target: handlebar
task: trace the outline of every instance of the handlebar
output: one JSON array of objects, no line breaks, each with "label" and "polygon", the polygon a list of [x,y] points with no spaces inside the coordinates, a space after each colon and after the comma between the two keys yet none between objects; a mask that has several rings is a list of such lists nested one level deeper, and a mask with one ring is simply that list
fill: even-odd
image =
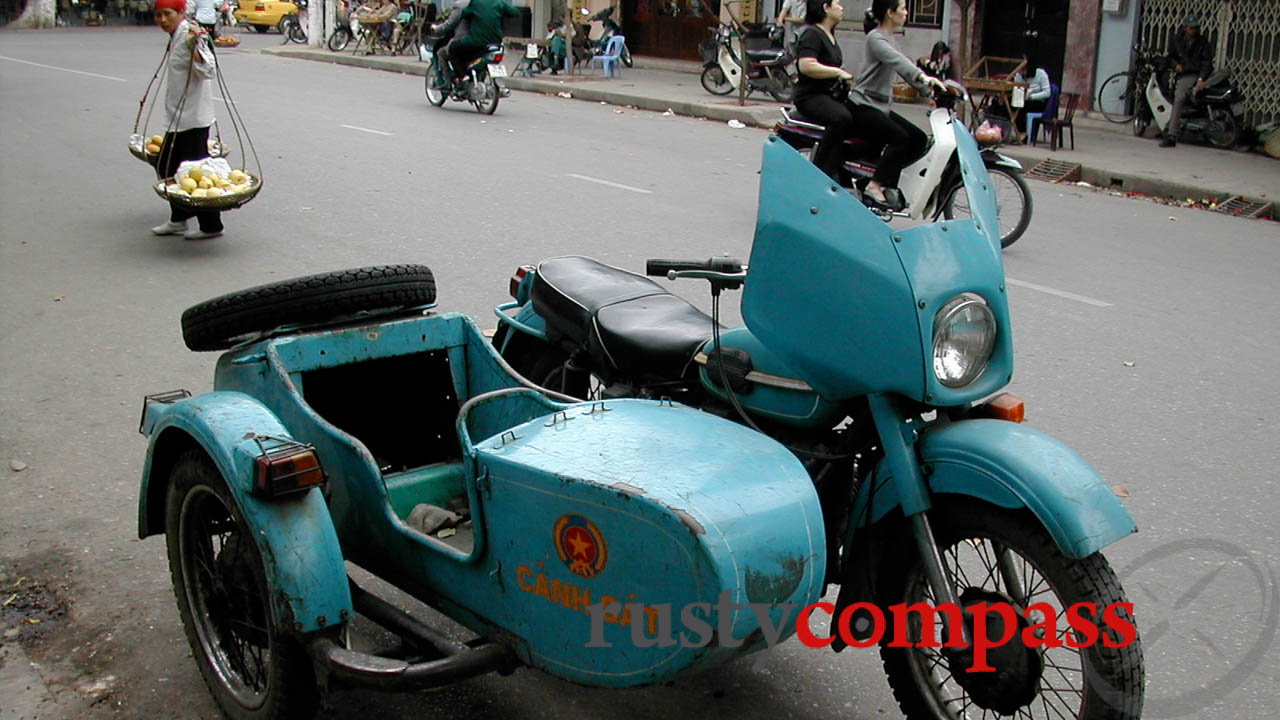
[{"label": "handlebar", "polygon": [[726,257],[713,257],[706,260],[676,260],[650,259],[646,261],[646,275],[653,277],[670,277],[671,273],[682,273],[692,271],[739,274],[743,272],[743,263],[737,259]]}]

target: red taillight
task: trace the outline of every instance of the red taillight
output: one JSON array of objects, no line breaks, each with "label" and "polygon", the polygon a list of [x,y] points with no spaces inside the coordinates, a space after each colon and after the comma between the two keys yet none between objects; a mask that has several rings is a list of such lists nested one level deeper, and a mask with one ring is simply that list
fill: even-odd
[{"label": "red taillight", "polygon": [[534,268],[528,265],[523,265],[518,268],[510,279],[509,293],[513,299],[519,299],[519,288],[523,281]]},{"label": "red taillight", "polygon": [[255,10],[259,12],[262,12],[266,9],[264,4],[258,3],[260,4],[255,5]]},{"label": "red taillight", "polygon": [[314,450],[309,446],[292,443],[286,446],[267,451],[257,457],[256,462],[254,482],[254,493],[266,497],[274,497],[302,490],[323,484],[325,479],[324,474]]},{"label": "red taillight", "polygon": [[504,53],[500,52],[499,53],[495,53],[491,62],[500,63],[504,60]]}]

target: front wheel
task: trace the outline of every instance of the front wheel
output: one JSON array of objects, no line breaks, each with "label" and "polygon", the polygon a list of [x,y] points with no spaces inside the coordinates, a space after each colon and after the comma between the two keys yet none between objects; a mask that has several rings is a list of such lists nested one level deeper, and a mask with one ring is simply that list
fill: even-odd
[{"label": "front wheel", "polygon": [[328,40],[327,47],[334,52],[340,52],[346,48],[352,38],[350,30],[345,26],[336,28]]},{"label": "front wheel", "polygon": [[[988,166],[987,170],[994,187],[998,222],[999,220],[1001,248],[1008,248],[1025,233],[1032,215],[1032,199],[1030,189],[1020,174],[1010,169],[998,166]],[[945,219],[972,217],[972,212],[967,192],[962,182],[957,182],[946,194],[941,205]]]},{"label": "front wheel", "polygon": [[206,685],[226,715],[237,720],[268,720],[285,717],[311,717],[317,709],[318,694],[311,661],[297,642],[279,627],[272,610],[264,566],[252,532],[232,499],[222,475],[203,452],[192,450],[180,457],[172,472],[166,506],[166,541],[172,582],[184,630]]},{"label": "front wheel", "polygon": [[1229,149],[1234,147],[1238,140],[1240,133],[1239,125],[1234,117],[1228,111],[1220,110],[1210,110],[1208,123],[1205,129],[1204,133],[1209,142],[1216,147]]},{"label": "front wheel", "polygon": [[769,69],[770,80],[769,93],[776,101],[784,103],[789,103],[793,100],[794,90],[790,74],[782,67],[774,67]]},{"label": "front wheel", "polygon": [[294,21],[289,26],[288,39],[297,44],[306,44],[308,39],[306,33],[299,22]]},{"label": "front wheel", "polygon": [[1143,103],[1143,106],[1138,108],[1132,121],[1132,126],[1133,134],[1138,137],[1144,137],[1145,134],[1153,119],[1151,112]]},{"label": "front wheel", "polygon": [[624,42],[621,54],[621,59],[625,67],[629,68],[633,67],[633,58],[628,46]]},{"label": "front wheel", "polygon": [[702,86],[710,93],[714,95],[727,95],[734,89],[732,84],[724,74],[721,68],[717,65],[713,65],[705,68],[700,77]]},{"label": "front wheel", "polygon": [[[939,552],[962,606],[1007,604],[1015,610],[1017,629],[1010,643],[990,649],[986,659],[995,672],[966,673],[966,660],[954,667],[939,647],[925,647],[923,643],[945,639],[937,629],[932,641],[924,639],[919,613],[908,613],[905,630],[908,647],[889,647],[894,628],[887,629],[881,644],[881,655],[890,685],[903,712],[910,720],[934,720],[992,715],[1034,719],[1137,720],[1142,711],[1144,674],[1141,646],[1130,613],[1116,605],[1128,601],[1114,572],[1100,552],[1078,560],[1064,556],[1030,511],[1011,511],[968,498],[940,496],[930,516]],[[921,602],[937,606],[921,565],[912,551],[887,562],[880,607]],[[1084,622],[1068,622],[1066,609],[1084,602],[1093,618],[1081,613]],[[1131,637],[1103,619],[1106,607],[1133,629]],[[987,638],[998,639],[996,623],[987,627]],[[1029,638],[1041,641],[1040,648],[1028,647]],[[1103,637],[1125,647],[1106,647]],[[1067,639],[1086,647],[1069,647]]]},{"label": "front wheel", "polygon": [[439,74],[435,65],[435,61],[433,60],[428,62],[426,70],[425,89],[426,96],[430,104],[436,107],[440,107],[444,104],[446,97],[444,90],[440,84]]}]

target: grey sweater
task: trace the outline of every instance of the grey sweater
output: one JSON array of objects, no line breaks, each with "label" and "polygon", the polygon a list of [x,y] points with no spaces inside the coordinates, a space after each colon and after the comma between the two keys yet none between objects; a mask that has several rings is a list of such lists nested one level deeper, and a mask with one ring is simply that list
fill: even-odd
[{"label": "grey sweater", "polygon": [[857,104],[871,105],[885,112],[890,112],[893,101],[893,78],[896,73],[923,93],[930,87],[924,81],[925,74],[917,65],[899,51],[891,38],[878,28],[874,28],[867,36],[863,69],[850,93],[850,100]]}]

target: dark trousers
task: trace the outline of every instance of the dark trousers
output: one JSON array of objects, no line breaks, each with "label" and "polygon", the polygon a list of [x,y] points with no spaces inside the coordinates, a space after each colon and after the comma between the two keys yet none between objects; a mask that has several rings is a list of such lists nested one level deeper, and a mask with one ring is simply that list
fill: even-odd
[{"label": "dark trousers", "polygon": [[463,75],[467,66],[474,60],[483,55],[486,47],[463,43],[460,39],[453,39],[443,49],[442,54],[447,64],[443,66],[450,81]]},{"label": "dark trousers", "polygon": [[885,187],[897,187],[902,168],[908,162],[921,154],[928,142],[928,136],[912,123],[896,113],[886,113],[872,106],[838,101],[826,95],[814,95],[796,101],[797,108],[810,119],[826,127],[826,132],[814,151],[813,163],[830,177],[839,181],[845,139],[855,136],[885,148],[872,178]]},{"label": "dark trousers", "polygon": [[[189,160],[199,160],[209,156],[208,141],[210,127],[200,127],[183,131],[166,133],[157,168],[163,178],[173,178],[181,162]],[[192,217],[197,217],[200,230],[214,232],[224,230],[219,211],[193,211],[171,202],[171,222],[184,222]]]}]

